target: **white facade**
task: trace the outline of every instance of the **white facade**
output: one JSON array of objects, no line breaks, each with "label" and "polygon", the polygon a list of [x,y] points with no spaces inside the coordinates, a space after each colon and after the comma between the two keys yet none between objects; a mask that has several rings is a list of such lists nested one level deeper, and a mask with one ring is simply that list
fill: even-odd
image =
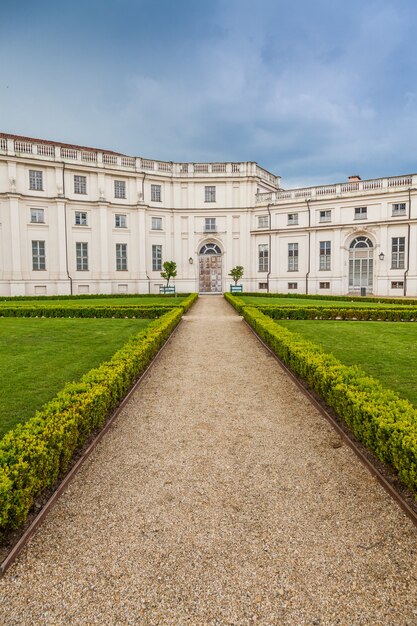
[{"label": "white facade", "polygon": [[161,284],[160,267],[164,260],[174,260],[179,268],[175,283],[177,291],[223,291],[229,289],[228,271],[237,264],[246,269],[242,282],[246,291],[258,291],[336,294],[360,293],[361,288],[376,295],[417,296],[417,174],[364,181],[354,178],[345,183],[304,189],[282,190],[279,179],[254,163],[177,163],[157,161],[87,148],[4,134],[0,134],[0,296],[96,293],[157,293]]}]

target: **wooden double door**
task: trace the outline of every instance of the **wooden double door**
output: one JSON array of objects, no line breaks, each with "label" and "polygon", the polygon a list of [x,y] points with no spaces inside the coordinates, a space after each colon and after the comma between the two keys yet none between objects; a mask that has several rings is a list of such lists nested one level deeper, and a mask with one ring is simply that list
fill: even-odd
[{"label": "wooden double door", "polygon": [[200,255],[199,260],[199,291],[203,293],[222,293],[222,255]]}]

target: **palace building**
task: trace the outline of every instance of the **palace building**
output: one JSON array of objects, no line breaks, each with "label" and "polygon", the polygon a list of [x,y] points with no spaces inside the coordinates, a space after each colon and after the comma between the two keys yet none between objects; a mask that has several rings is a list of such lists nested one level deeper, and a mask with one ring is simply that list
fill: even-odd
[{"label": "palace building", "polygon": [[383,296],[417,296],[417,174],[365,180],[353,175],[345,182],[306,188],[283,189],[279,178],[253,162],[175,163],[129,156],[115,152],[1,133],[0,138],[0,296],[114,293],[158,293],[163,281],[160,274],[164,260],[176,261],[178,270],[175,286],[178,292],[220,293],[229,290],[231,268],[241,264],[245,272],[242,282],[245,291],[346,295],[371,294]]}]

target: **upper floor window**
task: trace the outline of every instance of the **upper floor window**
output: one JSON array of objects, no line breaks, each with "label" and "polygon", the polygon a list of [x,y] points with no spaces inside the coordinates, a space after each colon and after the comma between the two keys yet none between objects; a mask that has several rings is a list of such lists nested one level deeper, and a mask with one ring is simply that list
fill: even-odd
[{"label": "upper floor window", "polygon": [[260,229],[269,228],[269,216],[265,215],[266,216],[259,216],[258,219],[258,228]]},{"label": "upper floor window", "polygon": [[29,170],[29,186],[30,190],[43,190],[43,171]]},{"label": "upper floor window", "polygon": [[288,246],[288,271],[298,271],[298,257],[299,247],[298,243],[289,243]]},{"label": "upper floor window", "polygon": [[205,186],[205,202],[215,202],[216,200],[216,187],[214,186]]},{"label": "upper floor window", "polygon": [[331,241],[320,241],[320,255],[319,270],[331,270]]},{"label": "upper floor window", "polygon": [[290,225],[298,225],[298,213],[291,213],[293,214],[288,214],[287,219],[287,224]]},{"label": "upper floor window", "polygon": [[152,184],[151,187],[151,201],[156,202],[161,202],[161,185]]},{"label": "upper floor window", "polygon": [[396,203],[392,204],[392,216],[399,216],[406,215],[406,203]]},{"label": "upper floor window", "polygon": [[392,240],[392,263],[391,265],[392,269],[404,269],[405,265],[405,237],[393,237]]},{"label": "upper floor window", "polygon": [[32,267],[34,271],[42,270],[46,270],[45,244],[45,241],[32,241]]},{"label": "upper floor window", "polygon": [[354,215],[355,219],[367,219],[367,207],[356,207],[354,210]]},{"label": "upper floor window", "polygon": [[87,181],[86,176],[76,175],[74,175],[74,193],[79,194],[86,194],[87,192]]},{"label": "upper floor window", "polygon": [[119,271],[126,271],[127,269],[127,244],[123,243],[123,244],[119,243],[117,244],[116,245],[116,270]]},{"label": "upper floor window", "polygon": [[214,218],[205,218],[205,232],[216,232],[216,219]]},{"label": "upper floor window", "polygon": [[88,242],[76,242],[76,267],[77,271],[88,271]]},{"label": "upper floor window", "polygon": [[82,225],[86,226],[88,225],[87,218],[87,212],[77,211],[75,211],[75,225]]},{"label": "upper floor window", "polygon": [[44,213],[44,209],[39,209],[34,208],[30,209],[30,219],[31,223],[45,223]]},{"label": "upper floor window", "polygon": [[114,194],[115,198],[120,198],[125,199],[126,197],[126,181],[116,180],[114,182]]},{"label": "upper floor window", "polygon": [[331,210],[321,210],[319,213],[319,221],[320,223],[331,222]]},{"label": "upper floor window", "polygon": [[152,230],[162,230],[162,218],[160,217],[152,217],[152,222],[151,226]]},{"label": "upper floor window", "polygon": [[258,268],[259,272],[267,272],[269,269],[269,251],[268,244],[260,244],[258,247]]},{"label": "upper floor window", "polygon": [[124,214],[116,214],[115,217],[115,227],[118,228],[126,228],[127,226],[127,216]]}]

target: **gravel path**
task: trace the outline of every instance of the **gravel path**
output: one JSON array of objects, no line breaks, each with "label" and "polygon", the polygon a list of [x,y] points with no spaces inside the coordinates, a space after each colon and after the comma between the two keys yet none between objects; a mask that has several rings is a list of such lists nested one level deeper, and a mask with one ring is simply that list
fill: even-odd
[{"label": "gravel path", "polygon": [[219,297],[202,297],[193,307],[152,370],[19,559],[0,582],[0,623],[7,625],[165,624],[228,625],[262,624],[275,625],[413,625],[417,624],[416,580],[416,530],[314,408],[257,341],[227,303]]}]

